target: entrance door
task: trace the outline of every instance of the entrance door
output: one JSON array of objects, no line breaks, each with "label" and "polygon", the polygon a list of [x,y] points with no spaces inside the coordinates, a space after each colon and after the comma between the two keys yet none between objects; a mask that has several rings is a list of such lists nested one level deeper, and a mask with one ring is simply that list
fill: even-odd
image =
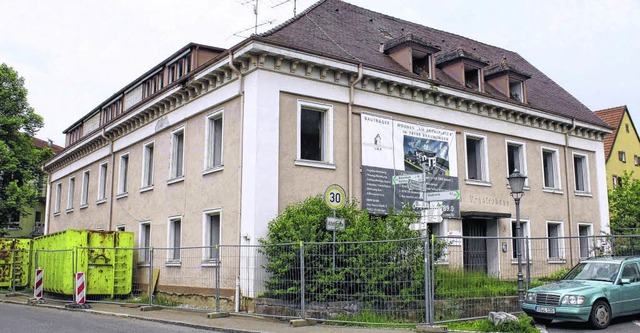
[{"label": "entrance door", "polygon": [[468,238],[471,237],[486,237],[486,221],[479,219],[463,219],[462,223],[463,227],[463,250],[464,270],[480,270],[486,273],[487,271],[487,243],[485,238]]}]

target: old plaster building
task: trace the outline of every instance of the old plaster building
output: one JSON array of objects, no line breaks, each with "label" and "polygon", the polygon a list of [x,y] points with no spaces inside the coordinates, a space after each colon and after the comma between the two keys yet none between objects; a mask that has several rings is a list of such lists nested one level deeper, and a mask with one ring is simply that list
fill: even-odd
[{"label": "old plaster building", "polygon": [[620,106],[607,109],[595,111],[595,114],[613,128],[613,132],[607,135],[604,140],[607,181],[607,187],[612,188],[619,184],[625,172],[632,173],[632,178],[637,179],[640,177],[640,139],[627,107],[625,106]]},{"label": "old plaster building", "polygon": [[[189,44],[104,101],[65,131],[68,139],[65,150],[45,165],[50,175],[47,232],[76,228],[134,231],[139,247],[207,246],[213,244],[255,244],[266,234],[268,222],[289,204],[323,192],[328,185],[337,183],[371,212],[384,214],[390,207],[421,200],[415,175],[428,166],[432,190],[455,195],[441,198],[430,227],[436,235],[514,236],[514,203],[505,178],[516,168],[528,176],[521,207],[525,234],[533,237],[595,235],[608,231],[608,212],[603,137],[610,132],[609,126],[556,83],[515,52],[360,8],[337,0],[320,1],[283,25],[226,49]],[[494,274],[513,268],[514,255],[510,243],[503,248],[496,240],[469,244],[451,244],[467,251],[456,261],[467,267],[479,267]],[[542,263],[573,263],[590,252],[587,245],[556,238],[548,243],[548,250],[536,253]],[[203,250],[203,266],[215,258]]]}]

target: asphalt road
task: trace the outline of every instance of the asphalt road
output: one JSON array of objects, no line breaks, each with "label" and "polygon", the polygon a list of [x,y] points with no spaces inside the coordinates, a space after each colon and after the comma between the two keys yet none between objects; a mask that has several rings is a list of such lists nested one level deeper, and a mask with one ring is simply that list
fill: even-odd
[{"label": "asphalt road", "polygon": [[11,333],[15,332],[28,333],[62,333],[111,332],[116,333],[125,332],[129,333],[168,332],[206,332],[210,333],[213,331],[196,329],[188,327],[171,325],[141,320],[80,312],[12,304],[0,303],[0,333]]},{"label": "asphalt road", "polygon": [[617,333],[636,333],[640,332],[640,318],[639,314],[634,316],[621,317],[613,320],[610,326],[603,330],[594,331],[588,324],[584,323],[562,322],[555,322],[545,327],[548,333],[588,332]]}]

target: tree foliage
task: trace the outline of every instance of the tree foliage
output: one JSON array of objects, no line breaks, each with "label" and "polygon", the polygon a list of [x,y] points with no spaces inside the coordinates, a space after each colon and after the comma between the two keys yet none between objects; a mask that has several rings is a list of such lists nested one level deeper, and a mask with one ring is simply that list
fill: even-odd
[{"label": "tree foliage", "polygon": [[631,234],[640,234],[640,180],[632,178],[633,172],[629,173],[625,172],[622,177],[621,181],[614,189],[610,189],[608,193],[610,214],[610,227],[612,234],[620,235]]},{"label": "tree foliage", "polygon": [[0,236],[4,233],[7,223],[21,215],[25,215],[28,208],[33,206],[38,197],[37,184],[38,179],[43,173],[41,169],[42,163],[52,155],[51,149],[39,149],[35,147],[32,137],[43,125],[43,120],[41,116],[37,115],[29,104],[27,98],[27,91],[24,85],[24,80],[13,68],[1,63],[0,68]]},{"label": "tree foliage", "polygon": [[[409,224],[416,222],[419,217],[408,207],[398,213],[392,213],[387,216],[376,216],[358,208],[355,202],[350,202],[337,212],[337,216],[345,219],[345,230],[336,232],[336,243],[332,244],[333,232],[326,230],[326,218],[333,213],[325,204],[321,196],[315,196],[297,204],[290,205],[276,218],[270,222],[267,237],[260,240],[268,260],[265,267],[269,274],[266,296],[292,301],[300,301],[301,280],[304,272],[305,301],[341,301],[354,299],[365,302],[373,309],[383,308],[393,302],[395,308],[422,298],[416,295],[424,295],[424,239],[420,238],[420,233],[409,229]],[[443,246],[438,246],[435,253],[437,258]]]}]

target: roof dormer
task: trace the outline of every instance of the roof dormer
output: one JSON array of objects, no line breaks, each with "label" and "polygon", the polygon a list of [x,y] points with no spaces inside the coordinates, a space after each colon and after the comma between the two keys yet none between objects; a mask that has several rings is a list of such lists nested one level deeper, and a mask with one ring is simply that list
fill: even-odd
[{"label": "roof dormer", "polygon": [[425,43],[420,38],[414,37],[411,33],[398,38],[388,41],[382,45],[382,51],[393,59],[404,68],[424,78],[435,79],[435,67],[434,54],[441,49],[429,43]]},{"label": "roof dormer", "polygon": [[490,64],[479,57],[470,52],[466,51],[460,47],[458,49],[440,54],[436,58],[436,66],[441,69],[456,81],[465,87],[476,90],[481,92],[484,91],[484,81],[483,68]]},{"label": "roof dormer", "polygon": [[498,64],[492,65],[484,70],[484,78],[486,82],[503,94],[513,100],[523,103],[527,103],[527,99],[526,80],[532,76],[515,68],[516,67],[508,63],[504,59]]}]

